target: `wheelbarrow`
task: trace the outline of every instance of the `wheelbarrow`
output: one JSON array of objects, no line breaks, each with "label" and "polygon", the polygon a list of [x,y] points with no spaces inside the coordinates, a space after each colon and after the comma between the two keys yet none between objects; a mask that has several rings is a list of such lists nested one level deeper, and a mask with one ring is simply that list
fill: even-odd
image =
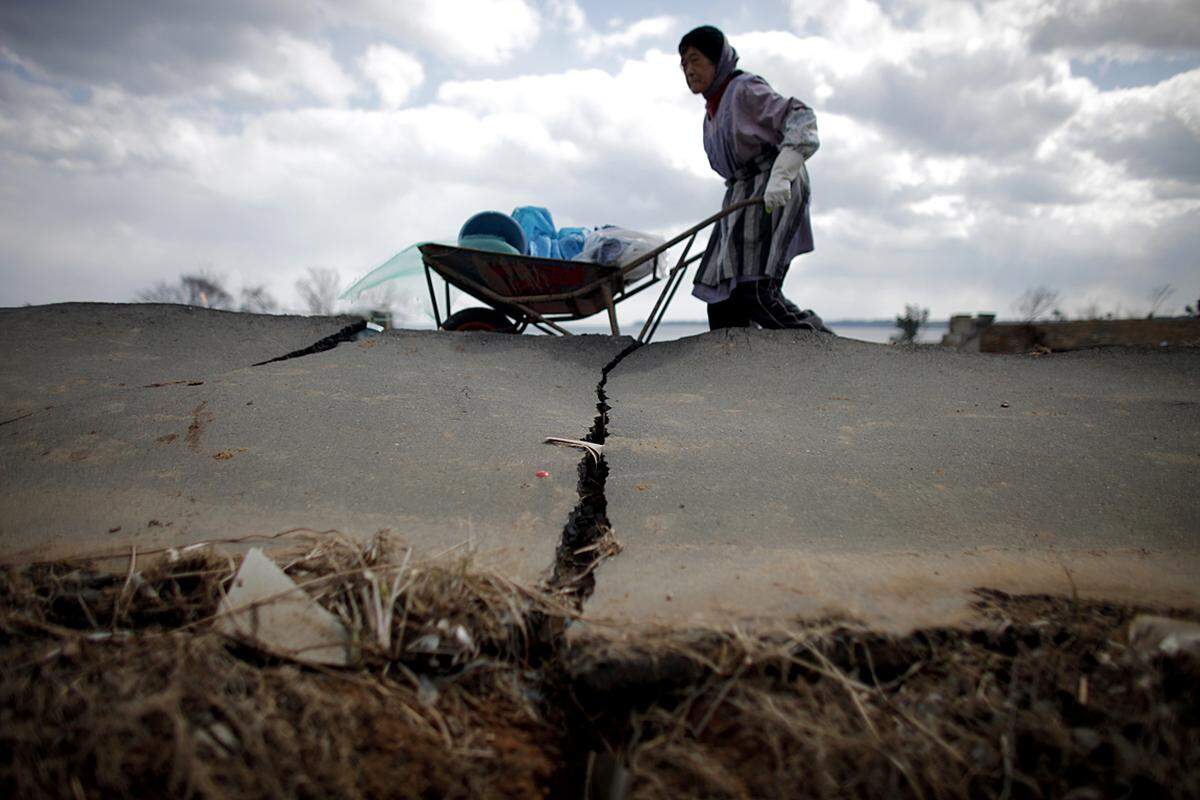
[{"label": "wheelbarrow", "polygon": [[[619,266],[484,251],[431,243],[419,245],[434,315],[439,330],[467,330],[521,333],[531,326],[547,334],[572,335],[558,323],[579,320],[606,311],[613,335],[620,335],[616,305],[662,282],[662,291],[636,338],[639,343],[650,342],[690,265],[704,256],[690,253],[698,234],[721,219],[745,207],[763,202],[759,197],[734,204],[626,264]],[[486,305],[450,313],[450,289],[451,285]],[[670,248],[687,241],[675,265],[669,271],[659,270],[659,260]],[[432,273],[443,279],[447,317],[442,320]]]}]

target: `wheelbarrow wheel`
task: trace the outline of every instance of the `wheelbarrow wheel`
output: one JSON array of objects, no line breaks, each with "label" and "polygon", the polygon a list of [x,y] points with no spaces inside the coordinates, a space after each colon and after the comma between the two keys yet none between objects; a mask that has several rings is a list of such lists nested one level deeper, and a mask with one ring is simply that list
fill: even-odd
[{"label": "wheelbarrow wheel", "polygon": [[442,329],[448,331],[480,331],[502,333],[516,333],[516,326],[506,315],[492,308],[478,307],[470,307],[451,314],[443,323]]}]

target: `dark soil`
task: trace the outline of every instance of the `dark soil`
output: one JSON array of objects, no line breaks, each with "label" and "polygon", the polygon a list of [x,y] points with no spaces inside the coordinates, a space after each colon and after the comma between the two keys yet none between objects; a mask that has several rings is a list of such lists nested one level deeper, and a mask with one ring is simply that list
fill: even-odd
[{"label": "dark soil", "polygon": [[[394,624],[398,643],[388,652],[364,640],[361,662],[353,669],[312,668],[275,658],[229,639],[212,629],[222,590],[232,575],[232,563],[209,555],[153,567],[133,581],[68,563],[0,572],[0,797],[270,797],[523,798],[547,796],[560,782],[561,720],[544,702],[531,664],[539,657],[532,623],[553,614],[493,577],[468,574],[462,564],[408,568]],[[299,582],[311,581],[321,602],[336,611],[398,559],[370,556],[355,572],[349,564],[360,554],[346,547],[291,562],[288,572]],[[460,624],[473,633],[470,644],[431,651],[410,646],[415,640]]]},{"label": "dark soil", "polygon": [[[12,797],[196,796],[201,797],[773,797],[1080,798],[1200,797],[1200,665],[1190,656],[1140,655],[1127,644],[1127,623],[1140,609],[1057,598],[978,593],[979,624],[969,629],[927,629],[900,638],[835,623],[800,623],[779,634],[660,630],[566,642],[562,632],[571,615],[538,594],[471,571],[469,565],[407,565],[378,549],[369,555],[327,550],[287,561],[289,573],[326,607],[348,620],[363,612],[355,598],[390,565],[406,577],[391,624],[395,643],[375,647],[376,632],[362,627],[363,656],[353,669],[312,668],[273,657],[216,633],[211,622],[236,563],[208,554],[116,577],[68,563],[0,572],[0,795]],[[470,646],[432,656],[411,646],[447,624],[471,631]]]},{"label": "dark soil", "polygon": [[[669,631],[617,646],[596,641],[580,649],[571,673],[574,692],[593,731],[611,739],[631,773],[634,797],[790,798],[895,797],[1014,798],[1200,797],[1200,661],[1187,655],[1142,657],[1126,644],[1126,627],[1138,608],[1047,597],[1016,597],[980,590],[977,603],[981,626],[970,630],[930,629],[895,638],[865,630],[824,626],[783,636],[747,638],[725,634],[694,635],[691,641]],[[614,695],[632,701],[622,712],[612,708]]]}]

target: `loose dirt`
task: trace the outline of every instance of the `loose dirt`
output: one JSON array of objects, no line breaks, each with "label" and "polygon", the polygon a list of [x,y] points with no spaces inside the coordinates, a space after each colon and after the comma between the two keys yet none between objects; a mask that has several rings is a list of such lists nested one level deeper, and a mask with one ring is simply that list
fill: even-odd
[{"label": "loose dirt", "polygon": [[348,669],[313,668],[276,657],[217,633],[213,623],[239,559],[210,549],[179,553],[115,574],[75,561],[6,569],[0,576],[0,790],[5,796],[388,797],[1200,797],[1200,666],[1189,655],[1140,655],[1126,640],[1135,607],[978,592],[976,625],[887,636],[838,620],[808,621],[771,631],[657,629],[568,637],[563,632],[577,617],[568,599],[515,585],[461,561],[411,564],[403,546],[379,538],[368,547],[323,537],[275,554],[289,575],[354,633],[355,667]]}]

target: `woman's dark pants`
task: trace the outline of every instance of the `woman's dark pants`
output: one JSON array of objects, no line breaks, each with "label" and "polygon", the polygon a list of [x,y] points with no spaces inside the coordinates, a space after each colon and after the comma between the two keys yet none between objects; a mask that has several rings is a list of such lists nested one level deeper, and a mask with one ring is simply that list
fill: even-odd
[{"label": "woman's dark pants", "polygon": [[782,281],[771,279],[762,279],[737,285],[727,300],[709,304],[707,308],[710,330],[731,327],[749,327],[752,322],[765,329],[804,329],[831,332],[824,325],[820,317],[810,310],[801,310],[781,293]]}]

